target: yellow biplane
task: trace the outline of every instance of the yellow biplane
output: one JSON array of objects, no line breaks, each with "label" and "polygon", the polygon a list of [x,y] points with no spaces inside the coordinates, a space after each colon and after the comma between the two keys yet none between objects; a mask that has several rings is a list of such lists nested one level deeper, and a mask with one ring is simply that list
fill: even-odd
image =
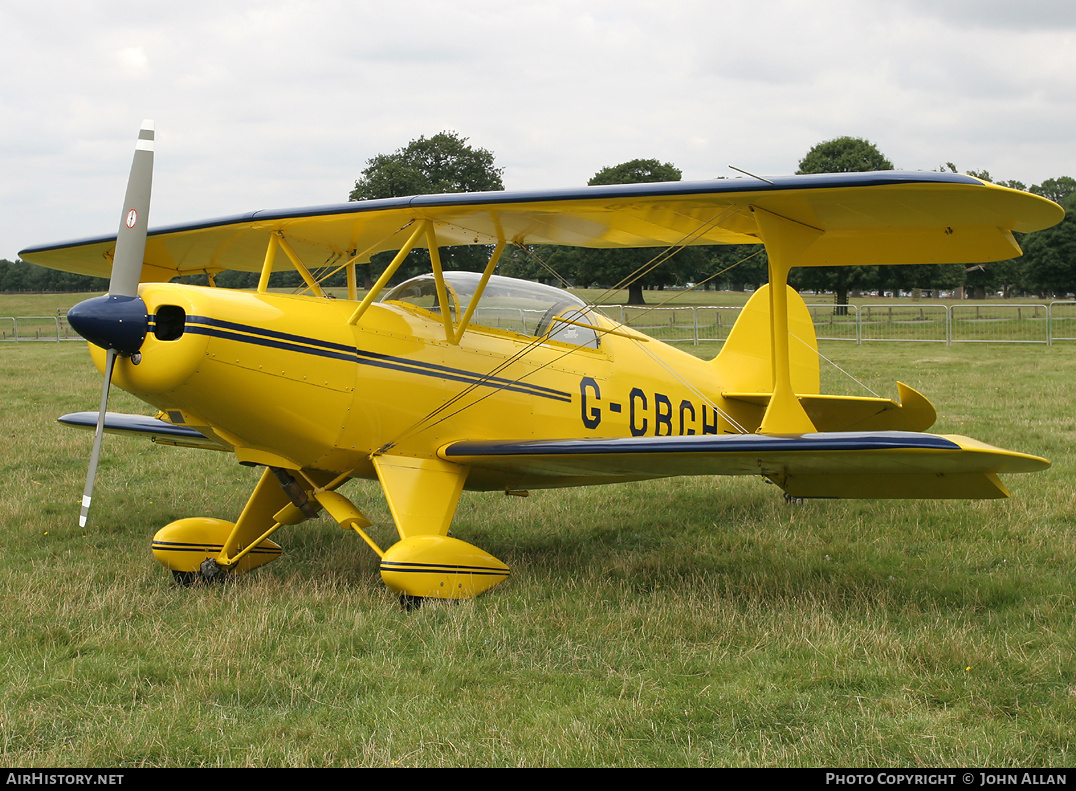
[{"label": "yellow biplane", "polygon": [[[754,475],[771,481],[795,498],[992,498],[1008,496],[997,474],[1044,470],[1049,462],[961,437],[927,434],[936,414],[924,396],[899,384],[899,401],[822,395],[812,317],[786,278],[794,266],[989,262],[1020,255],[1012,231],[1032,232],[1060,222],[1064,210],[1045,199],[956,174],[887,172],[590,187],[556,191],[429,195],[284,211],[269,211],[147,230],[154,130],[148,121],[141,129],[118,235],[24,249],[24,260],[71,272],[110,276],[109,293],[73,307],[68,321],[84,337],[105,380],[99,411],[65,416],[62,423],[97,428],[80,520],[87,518],[103,432],[135,433],[165,444],[227,450],[242,464],[265,468],[237,521],[195,517],[168,524],[153,539],[153,554],[184,583],[255,568],[280,554],[270,535],[325,511],[343,527],[354,529],[380,557],[382,578],[405,601],[473,597],[506,579],[509,569],[492,555],[448,535],[462,489],[510,492],[689,475]],[[754,294],[715,360],[702,361],[611,320],[567,291],[493,275],[506,244],[614,248],[753,243],[766,245],[770,284]],[[371,522],[337,489],[350,478],[376,479],[390,507],[400,541],[383,550],[365,532]],[[492,252],[482,273],[443,271],[439,247],[480,244]],[[160,410],[154,418],[105,412],[111,382]],[[389,280],[412,249],[428,249],[432,272],[390,288]],[[315,266],[346,270],[349,299],[329,299],[311,272]],[[355,269],[386,250],[397,254],[360,301]],[[261,273],[256,291],[213,288],[213,276],[226,269]],[[270,293],[270,273],[293,268],[305,279],[308,294]],[[175,277],[208,273],[209,288],[171,283]]]}]

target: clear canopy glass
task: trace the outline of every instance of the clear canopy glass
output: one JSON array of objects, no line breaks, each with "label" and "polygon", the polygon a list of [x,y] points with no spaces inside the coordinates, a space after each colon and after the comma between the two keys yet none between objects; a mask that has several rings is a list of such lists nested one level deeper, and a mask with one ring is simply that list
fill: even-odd
[{"label": "clear canopy glass", "polygon": [[[598,348],[598,335],[594,329],[580,324],[592,324],[594,320],[584,301],[566,291],[542,284],[494,275],[490,277],[470,321],[470,325],[503,329],[529,336],[544,337],[569,344]],[[415,307],[437,316],[441,314],[434,275],[426,274],[408,280],[392,289],[382,300]],[[455,271],[443,273],[452,321],[460,321],[478,288],[482,275],[472,272]]]}]

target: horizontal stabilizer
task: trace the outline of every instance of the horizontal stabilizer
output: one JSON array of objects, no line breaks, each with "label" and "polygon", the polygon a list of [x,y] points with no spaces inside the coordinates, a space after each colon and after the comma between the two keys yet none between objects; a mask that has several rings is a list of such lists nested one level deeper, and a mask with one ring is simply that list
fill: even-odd
[{"label": "horizontal stabilizer", "polygon": [[[815,427],[822,432],[874,431],[899,431],[920,432],[929,429],[936,421],[936,411],[929,400],[911,387],[898,382],[899,401],[889,399],[811,394],[800,394],[797,398]],[[726,400],[737,401],[758,407],[760,417],[770,399],[770,393],[726,393],[721,394]]]},{"label": "horizontal stabilizer", "polygon": [[[113,434],[146,436],[158,444],[219,450],[229,450],[218,443],[191,428],[175,425],[157,418],[109,412],[105,414],[104,432]],[[57,419],[63,425],[95,431],[99,414],[95,412],[69,413]]]},{"label": "horizontal stabilizer", "polygon": [[760,475],[769,478],[796,496],[862,498],[984,498],[1008,496],[995,477],[998,473],[1034,472],[1050,466],[1045,459],[993,447],[969,438],[896,431],[875,432],[831,432],[786,436],[754,434],[507,441],[465,441],[449,444],[439,451],[442,458],[472,467],[468,487],[521,489],[608,483],[685,475]]}]

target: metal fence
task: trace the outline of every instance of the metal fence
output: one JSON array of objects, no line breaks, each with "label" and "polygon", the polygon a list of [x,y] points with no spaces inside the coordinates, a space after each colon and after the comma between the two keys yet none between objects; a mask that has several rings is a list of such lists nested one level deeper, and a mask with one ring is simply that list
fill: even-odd
[{"label": "metal fence", "polygon": [[949,329],[949,311],[947,305],[885,305],[865,305],[859,311],[861,341],[889,341],[948,342],[950,338]]},{"label": "metal fence", "polygon": [[721,342],[725,340],[739,316],[742,306],[665,306],[652,308],[616,305],[602,305],[599,310],[612,319],[644,333],[656,339],[668,342],[690,342],[694,344],[710,341]]},{"label": "metal fence", "polygon": [[858,306],[852,305],[836,305],[831,304],[811,304],[806,306],[815,326],[816,335],[819,339],[853,341],[857,344],[861,342],[861,326]]},{"label": "metal fence", "polygon": [[[1048,304],[945,304],[941,303],[838,305],[831,303],[807,305],[819,340],[850,341],[859,344],[874,342],[999,343],[1051,344],[1056,341],[1076,341],[1076,301],[1055,301]],[[742,310],[740,306],[709,306],[645,307],[606,305],[600,311],[614,320],[668,343],[724,342]],[[0,317],[0,341],[62,341],[82,339],[69,327],[63,315],[49,316]],[[514,309],[478,309],[476,322],[533,334],[542,316],[541,311]]]},{"label": "metal fence", "polygon": [[[1048,304],[948,304],[940,303],[837,305],[831,303],[807,305],[819,340],[850,341],[859,344],[871,342],[929,342],[949,345],[956,343],[1036,343],[1049,345],[1055,341],[1076,340],[1076,301],[1059,301]],[[671,307],[651,308],[622,306],[603,306],[601,310],[614,319],[666,342],[724,341],[742,308],[726,306]]]},{"label": "metal fence", "polygon": [[1076,340],[1076,301],[1058,301],[1050,304],[1050,310],[1047,323],[1049,328],[1051,341],[1058,340]]},{"label": "metal fence", "polygon": [[1053,340],[1049,322],[1051,311],[1050,305],[971,305],[961,304],[950,307],[951,342],[1010,343],[1039,343],[1050,344]]},{"label": "metal fence", "polygon": [[72,331],[63,317],[55,316],[36,316],[0,317],[0,340],[13,341],[39,341],[58,342],[62,340],[82,340],[82,338]]}]

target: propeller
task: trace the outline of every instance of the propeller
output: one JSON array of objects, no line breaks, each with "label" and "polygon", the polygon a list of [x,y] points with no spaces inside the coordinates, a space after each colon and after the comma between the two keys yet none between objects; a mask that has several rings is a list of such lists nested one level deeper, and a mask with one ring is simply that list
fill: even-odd
[{"label": "propeller", "polygon": [[148,331],[148,316],[145,303],[136,295],[144,260],[152,179],[154,136],[153,121],[145,120],[140,129],[126,191],[113,260],[108,294],[80,302],[68,312],[69,325],[90,342],[106,350],[103,386],[96,429],[79,521],[80,527],[86,527],[101,447],[108,399],[113,372],[117,356],[136,357]]}]

